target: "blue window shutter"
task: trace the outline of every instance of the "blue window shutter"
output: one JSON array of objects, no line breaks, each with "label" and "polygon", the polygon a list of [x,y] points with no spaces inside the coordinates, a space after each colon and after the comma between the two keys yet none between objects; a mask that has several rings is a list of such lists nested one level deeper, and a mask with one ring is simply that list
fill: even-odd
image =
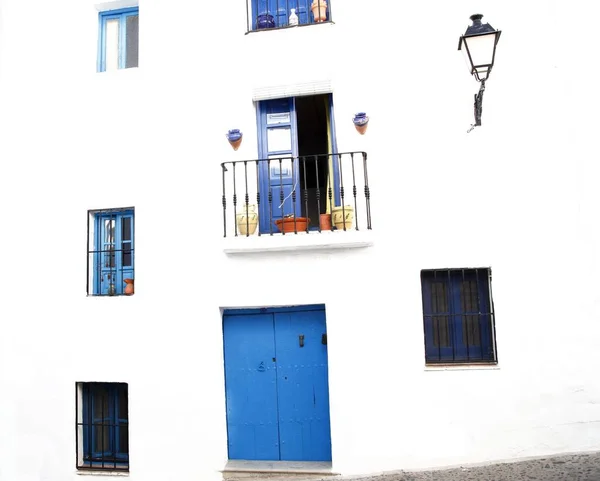
[{"label": "blue window shutter", "polygon": [[[335,122],[333,98],[333,94],[328,94],[328,114],[330,118],[330,130],[329,134],[331,139],[331,147],[332,151],[329,153],[338,153],[336,135]],[[337,207],[341,205],[340,184],[340,172],[339,157],[333,155],[332,164],[333,168],[334,192],[334,203]]]},{"label": "blue window shutter", "polygon": [[451,292],[450,283],[444,272],[440,271],[437,275],[433,274],[429,275],[422,275],[423,305],[425,328],[426,354],[427,359],[438,360],[443,359],[449,361],[453,361],[453,341],[454,337]]}]

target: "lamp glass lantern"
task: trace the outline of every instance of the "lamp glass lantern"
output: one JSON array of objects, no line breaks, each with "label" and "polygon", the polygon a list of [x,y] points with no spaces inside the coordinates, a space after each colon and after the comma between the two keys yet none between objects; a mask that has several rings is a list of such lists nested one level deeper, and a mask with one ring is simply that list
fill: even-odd
[{"label": "lamp glass lantern", "polygon": [[475,14],[470,17],[473,23],[467,29],[464,35],[460,37],[459,41],[458,50],[461,50],[465,56],[470,72],[479,82],[487,80],[491,72],[495,59],[496,47],[502,31],[495,30],[492,26],[487,23],[482,23],[483,14]]}]

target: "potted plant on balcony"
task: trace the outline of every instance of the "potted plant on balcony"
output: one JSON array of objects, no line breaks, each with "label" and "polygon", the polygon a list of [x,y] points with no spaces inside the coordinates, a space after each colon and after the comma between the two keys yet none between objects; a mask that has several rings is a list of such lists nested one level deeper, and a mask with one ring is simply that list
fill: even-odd
[{"label": "potted plant on balcony", "polygon": [[324,230],[330,231],[332,226],[331,215],[332,214],[326,213],[322,214],[320,214],[320,227],[321,231],[326,231]]},{"label": "potted plant on balcony", "polygon": [[314,17],[314,21],[318,23],[326,21],[327,15],[327,5],[326,0],[313,0],[311,7],[312,12]]},{"label": "potted plant on balcony", "polygon": [[308,223],[310,222],[310,218],[304,217],[294,216],[293,214],[289,214],[280,219],[276,219],[275,223],[280,231],[286,233],[291,233],[305,231],[307,230]]}]

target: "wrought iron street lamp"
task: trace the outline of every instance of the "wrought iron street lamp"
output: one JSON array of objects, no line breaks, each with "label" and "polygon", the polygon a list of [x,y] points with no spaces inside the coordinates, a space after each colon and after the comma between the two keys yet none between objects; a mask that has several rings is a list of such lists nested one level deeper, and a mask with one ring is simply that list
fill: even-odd
[{"label": "wrought iron street lamp", "polygon": [[483,14],[475,14],[470,17],[473,23],[467,29],[464,35],[460,37],[459,42],[458,50],[462,50],[466,58],[471,73],[481,85],[478,94],[475,94],[474,112],[475,122],[471,127],[469,133],[476,126],[481,126],[482,102],[485,85],[494,64],[496,50],[496,46],[500,37],[501,31],[495,30],[492,26],[487,23],[482,23]]}]

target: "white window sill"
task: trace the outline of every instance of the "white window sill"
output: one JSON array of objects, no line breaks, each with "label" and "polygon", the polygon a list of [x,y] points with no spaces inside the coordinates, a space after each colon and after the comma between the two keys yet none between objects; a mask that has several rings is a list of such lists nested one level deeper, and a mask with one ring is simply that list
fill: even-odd
[{"label": "white window sill", "polygon": [[338,249],[361,248],[373,246],[373,230],[361,231],[352,230],[345,232],[341,231],[305,232],[280,234],[282,233],[267,234],[247,236],[234,236],[223,238],[223,251],[227,254],[242,254],[264,252]]},{"label": "white window sill", "polygon": [[500,369],[499,365],[495,364],[457,364],[453,365],[427,365],[424,367],[424,371],[469,371],[492,370],[498,370]]},{"label": "white window sill", "polygon": [[129,476],[129,471],[109,470],[105,470],[97,469],[99,470],[85,469],[77,470],[76,473],[77,475],[92,476]]}]

